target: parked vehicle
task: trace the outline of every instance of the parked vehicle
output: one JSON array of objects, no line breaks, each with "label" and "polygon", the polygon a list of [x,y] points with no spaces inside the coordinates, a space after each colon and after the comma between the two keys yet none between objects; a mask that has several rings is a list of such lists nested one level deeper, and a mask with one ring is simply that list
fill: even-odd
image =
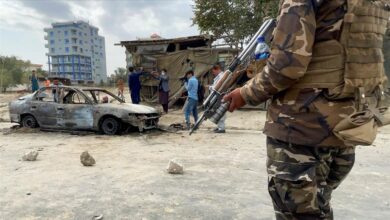
[{"label": "parked vehicle", "polygon": [[121,99],[107,90],[98,88],[80,88],[68,86],[52,86],[48,87],[44,87],[32,94],[22,97],[17,100],[10,102],[9,107],[11,122],[19,123],[24,127],[31,127],[29,128],[40,127],[46,129],[73,130],[85,130],[100,131],[106,134],[111,135],[118,134],[125,130],[132,127],[136,127],[141,131],[148,129],[157,128],[159,119],[161,115],[155,108],[143,105],[126,103]]}]

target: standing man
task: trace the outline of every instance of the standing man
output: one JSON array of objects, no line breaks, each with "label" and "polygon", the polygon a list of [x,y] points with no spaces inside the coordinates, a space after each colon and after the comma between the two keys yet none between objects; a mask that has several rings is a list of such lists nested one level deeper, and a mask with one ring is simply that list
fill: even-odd
[{"label": "standing man", "polygon": [[[255,105],[271,99],[264,131],[267,136],[267,165],[269,193],[272,199],[277,219],[334,219],[330,203],[332,191],[338,187],[353,167],[355,156],[355,146],[346,137],[342,138],[335,128],[342,121],[358,111],[366,111],[370,99],[379,108],[383,94],[382,86],[387,81],[383,68],[382,41],[390,13],[377,5],[381,1],[363,0],[322,0],[318,1],[302,0],[282,0],[280,7],[278,22],[273,39],[271,54],[264,69],[244,86],[235,90],[223,98],[231,103],[228,110],[233,111],[246,103]],[[375,126],[368,126],[364,131],[356,132],[367,135],[376,133]]]},{"label": "standing man", "polygon": [[185,108],[185,119],[187,127],[187,129],[190,129],[190,116],[192,112],[195,122],[198,120],[197,106],[198,102],[198,89],[199,83],[195,76],[194,75],[194,71],[190,70],[186,72],[185,76],[187,80],[184,84],[185,88],[186,89],[188,93],[187,104]]},{"label": "standing man", "polygon": [[[224,73],[221,68],[220,64],[216,63],[218,64],[213,65],[212,70],[212,74],[213,74],[215,78],[214,77],[213,83],[209,88],[210,91],[214,90],[215,86],[218,84],[219,80],[223,77]],[[217,125],[217,128],[214,129],[214,132],[217,133],[225,133],[225,127],[226,113],[220,120]]]},{"label": "standing man", "polygon": [[38,80],[36,74],[35,70],[32,70],[31,82],[32,88],[32,92],[34,92],[38,90],[39,88]]},{"label": "standing man", "polygon": [[123,100],[125,99],[124,94],[124,81],[121,77],[117,82],[117,91],[118,89],[117,93],[119,97]]},{"label": "standing man", "polygon": [[134,71],[134,67],[130,67],[128,68],[129,72],[128,81],[129,88],[131,95],[131,99],[133,104],[139,104],[141,100],[140,99],[140,91],[141,89],[140,76],[144,74],[142,71],[142,67],[139,72]]},{"label": "standing man", "polygon": [[50,87],[51,82],[50,81],[46,76],[45,81],[45,87]]},{"label": "standing man", "polygon": [[159,75],[157,72],[154,74],[153,75],[154,78],[160,81],[158,89],[159,89],[159,101],[163,108],[163,110],[167,115],[168,111],[169,95],[170,88],[169,90],[169,77],[166,69],[162,69],[161,73]]}]

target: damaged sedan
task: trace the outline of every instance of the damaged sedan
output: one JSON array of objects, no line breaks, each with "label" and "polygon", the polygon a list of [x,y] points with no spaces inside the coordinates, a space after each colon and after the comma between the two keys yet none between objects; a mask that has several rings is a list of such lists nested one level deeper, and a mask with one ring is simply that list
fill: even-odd
[{"label": "damaged sedan", "polygon": [[10,102],[9,107],[11,122],[19,123],[21,126],[33,128],[38,127],[45,129],[74,130],[86,130],[99,131],[109,135],[114,135],[133,128],[137,128],[140,132],[146,129],[150,129],[157,128],[159,119],[161,115],[155,108],[143,105],[126,103],[121,99],[105,89],[95,88],[81,88],[66,86],[52,86],[42,88],[35,93],[22,97],[17,100]]}]

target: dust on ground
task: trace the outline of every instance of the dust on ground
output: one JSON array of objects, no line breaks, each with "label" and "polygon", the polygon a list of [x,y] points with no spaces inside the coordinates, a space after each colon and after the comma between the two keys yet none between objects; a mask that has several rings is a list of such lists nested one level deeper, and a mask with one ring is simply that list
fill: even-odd
[{"label": "dust on ground", "polygon": [[[257,111],[239,111],[233,114],[228,113],[226,134],[215,134],[210,131],[214,128],[212,123],[206,122],[199,131],[190,136],[185,132],[165,132],[157,130],[141,133],[132,133],[120,136],[111,136],[99,135],[92,132],[76,135],[72,133],[39,131],[39,129],[25,129],[11,128],[14,124],[9,123],[7,102],[18,96],[14,94],[0,95],[0,177],[0,219],[90,219],[94,216],[104,215],[104,219],[274,219],[272,204],[267,191],[265,136],[260,132],[264,123],[265,113]],[[387,146],[390,139],[390,127],[381,128],[373,147],[358,147],[355,166],[351,173],[340,187],[334,192],[332,203],[336,219],[390,219],[390,150]],[[173,123],[180,123],[184,121],[182,112],[177,110],[161,117],[161,125],[166,127]],[[169,160],[175,159],[184,165],[184,175],[167,175],[166,170]],[[80,162],[80,153],[87,151],[96,159],[96,166],[84,167]],[[22,161],[22,155],[35,149],[40,153],[36,162]]]}]

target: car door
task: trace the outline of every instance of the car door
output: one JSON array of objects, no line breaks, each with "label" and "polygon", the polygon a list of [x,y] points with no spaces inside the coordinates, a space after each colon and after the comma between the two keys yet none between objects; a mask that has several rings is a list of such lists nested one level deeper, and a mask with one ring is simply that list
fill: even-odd
[{"label": "car door", "polygon": [[39,91],[31,101],[30,106],[30,111],[32,115],[36,118],[40,126],[44,128],[58,128],[62,126],[58,124],[58,116],[57,112],[58,106],[59,108],[58,103],[54,102],[54,100],[51,87],[48,88],[44,88]]},{"label": "car door", "polygon": [[83,93],[75,90],[70,91],[72,95],[71,102],[63,104],[63,125],[66,129],[77,130],[91,130],[93,127],[93,113],[92,109],[93,107],[89,99]]}]

